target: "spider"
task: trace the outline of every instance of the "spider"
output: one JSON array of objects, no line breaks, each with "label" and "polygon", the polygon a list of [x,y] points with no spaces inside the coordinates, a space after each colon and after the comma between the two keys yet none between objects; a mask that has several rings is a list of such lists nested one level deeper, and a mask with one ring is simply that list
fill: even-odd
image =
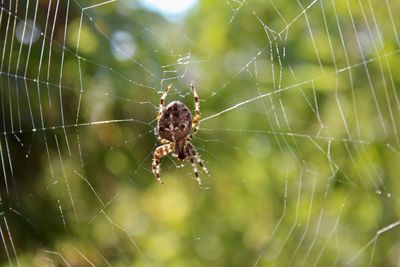
[{"label": "spider", "polygon": [[194,95],[195,113],[194,118],[186,105],[179,101],[174,101],[170,103],[165,107],[164,105],[165,99],[172,86],[168,86],[162,95],[160,101],[157,118],[157,125],[155,129],[155,136],[162,145],[156,148],[153,155],[152,166],[152,171],[159,183],[164,184],[160,177],[160,160],[165,156],[169,154],[181,161],[190,160],[198,184],[201,190],[202,188],[202,184],[195,161],[199,164],[207,175],[209,175],[208,169],[207,169],[194,146],[190,142],[192,138],[192,129],[194,134],[198,132],[201,117],[200,112],[200,106],[199,97],[193,84],[190,85]]}]

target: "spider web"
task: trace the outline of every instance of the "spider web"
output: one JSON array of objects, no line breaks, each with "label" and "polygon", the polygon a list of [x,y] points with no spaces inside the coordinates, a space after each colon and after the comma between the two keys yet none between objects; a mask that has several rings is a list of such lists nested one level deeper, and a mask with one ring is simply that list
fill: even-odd
[{"label": "spider web", "polygon": [[[400,154],[399,120],[400,116],[399,85],[399,3],[392,1],[346,1],[323,0],[287,2],[279,1],[222,1],[211,8],[201,1],[185,22],[173,22],[147,10],[137,2],[112,0],[106,1],[60,0],[42,1],[1,0],[0,23],[0,62],[1,122],[0,151],[1,169],[0,206],[1,264],[13,266],[35,265],[98,266],[130,265],[143,266],[185,265],[202,266],[210,262],[217,266],[344,266],[400,266],[398,179]],[[174,85],[167,101],[178,99],[194,107],[189,85],[192,80],[200,93],[202,117],[200,130],[193,141],[211,173],[211,179],[201,174],[209,190],[199,191],[189,164],[182,164],[169,157],[163,158],[161,176],[168,187],[157,184],[151,172],[151,156],[157,145],[153,132],[160,94],[167,85]]]}]

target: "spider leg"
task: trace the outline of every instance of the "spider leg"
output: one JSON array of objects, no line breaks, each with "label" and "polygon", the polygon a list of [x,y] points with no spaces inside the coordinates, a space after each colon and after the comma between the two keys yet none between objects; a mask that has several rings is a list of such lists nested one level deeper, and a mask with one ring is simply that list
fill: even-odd
[{"label": "spider leg", "polygon": [[201,179],[199,176],[198,170],[197,167],[194,162],[193,157],[190,157],[191,164],[196,178],[196,180],[201,190],[202,188],[203,190]]},{"label": "spider leg", "polygon": [[160,177],[160,162],[161,158],[162,158],[168,154],[173,152],[175,150],[174,149],[173,145],[169,143],[158,147],[155,150],[153,155],[152,166],[152,171],[156,178],[159,183],[164,184]]},{"label": "spider leg", "polygon": [[197,134],[198,128],[199,130],[201,116],[200,109],[200,101],[199,96],[196,89],[193,84],[192,82],[191,85],[190,85],[194,95],[195,107],[195,115],[192,121],[192,127],[195,135],[196,132]]},{"label": "spider leg", "polygon": [[164,109],[165,99],[168,93],[172,86],[173,85],[169,85],[165,90],[160,99],[159,107],[158,111],[157,120],[158,122],[161,117],[163,113]]},{"label": "spider leg", "polygon": [[207,168],[204,163],[199,154],[192,144],[189,142],[188,141],[187,145],[190,155],[196,159],[198,164],[202,167],[203,171],[209,176],[210,176],[210,174]]},{"label": "spider leg", "polygon": [[164,109],[165,99],[172,86],[173,85],[169,85],[165,90],[161,97],[160,96],[160,101],[158,110],[157,119],[157,126],[154,130],[154,133],[158,141],[162,144],[168,144],[169,142],[168,140],[164,139],[161,138],[158,134],[158,124],[161,117],[163,113]]}]

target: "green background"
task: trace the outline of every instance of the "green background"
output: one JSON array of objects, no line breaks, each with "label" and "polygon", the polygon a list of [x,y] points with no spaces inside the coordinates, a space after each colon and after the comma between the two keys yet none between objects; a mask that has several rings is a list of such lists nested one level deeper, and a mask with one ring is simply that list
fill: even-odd
[{"label": "green background", "polygon": [[[400,141],[399,131],[400,105],[399,99],[400,67],[398,30],[400,3],[395,1],[255,1],[200,1],[182,20],[175,22],[144,8],[137,2],[119,1],[88,9],[99,1],[60,1],[56,21],[53,16],[57,2],[53,0],[47,17],[49,1],[21,1],[1,4],[0,31],[0,49],[2,53],[1,86],[1,186],[0,225],[2,240],[0,247],[0,266],[13,266],[255,266],[398,266],[400,259],[399,208]],[[193,109],[193,98],[188,84],[193,81],[200,95],[202,119],[200,130],[193,142],[211,173],[211,177],[200,174],[207,190],[199,190],[189,163],[166,157],[162,159],[161,176],[167,187],[158,184],[151,172],[151,156],[158,145],[153,133],[160,94],[169,84],[173,85],[167,101],[180,100]],[[36,23],[44,34],[32,45],[21,45],[13,35],[13,24],[26,21],[26,6],[29,19],[33,20],[37,10]],[[121,62],[112,55],[112,35],[118,31],[128,32],[133,38],[136,50],[132,58]],[[46,17],[49,21],[45,33]]]}]

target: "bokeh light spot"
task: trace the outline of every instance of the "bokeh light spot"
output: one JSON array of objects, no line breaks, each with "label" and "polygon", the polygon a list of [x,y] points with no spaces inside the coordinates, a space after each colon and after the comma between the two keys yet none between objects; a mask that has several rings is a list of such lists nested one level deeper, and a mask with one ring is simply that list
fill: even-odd
[{"label": "bokeh light spot", "polygon": [[198,0],[167,0],[163,1],[153,0],[141,0],[140,2],[144,7],[148,9],[159,13],[167,18],[171,20],[179,20],[183,16],[197,4]]},{"label": "bokeh light spot", "polygon": [[27,20],[26,22],[22,21],[19,22],[16,28],[16,32],[15,32],[17,40],[22,43],[24,44],[28,44],[36,42],[39,39],[41,31],[38,25],[34,24],[32,20]]},{"label": "bokeh light spot", "polygon": [[134,38],[131,34],[125,31],[118,31],[113,34],[111,39],[112,45],[112,52],[114,56],[117,60],[122,61],[128,60],[133,57],[136,51],[136,46]]}]

